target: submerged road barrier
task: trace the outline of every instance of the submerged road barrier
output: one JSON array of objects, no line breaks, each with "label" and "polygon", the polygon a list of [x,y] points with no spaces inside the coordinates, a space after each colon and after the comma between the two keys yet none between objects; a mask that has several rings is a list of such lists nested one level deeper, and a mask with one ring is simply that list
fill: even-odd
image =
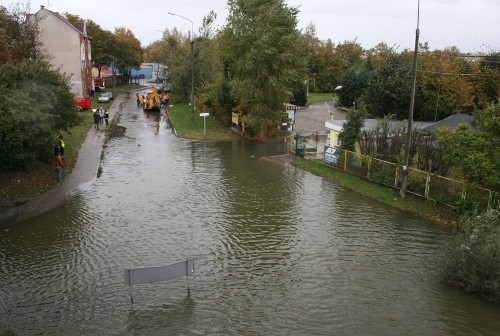
[{"label": "submerged road barrier", "polygon": [[131,303],[133,303],[133,297],[132,286],[135,284],[142,284],[166,281],[183,276],[187,276],[187,285],[189,291],[189,276],[194,275],[194,259],[187,259],[187,260],[164,266],[160,266],[125,269],[124,275],[125,285],[130,285],[130,293]]}]

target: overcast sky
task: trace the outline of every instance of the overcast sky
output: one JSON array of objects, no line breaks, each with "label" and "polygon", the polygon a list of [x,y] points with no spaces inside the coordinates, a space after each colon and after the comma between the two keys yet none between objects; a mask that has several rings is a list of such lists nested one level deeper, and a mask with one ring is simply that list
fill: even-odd
[{"label": "overcast sky", "polygon": [[[298,29],[304,29],[310,22],[316,26],[317,36],[322,40],[331,39],[335,44],[355,39],[365,48],[370,48],[382,42],[400,49],[414,49],[417,16],[418,0],[285,0],[290,6],[300,6]],[[103,28],[111,31],[120,26],[129,28],[140,41],[143,46],[161,38],[161,30],[175,28],[187,31],[191,29],[191,22],[166,13],[172,12],[188,18],[193,21],[195,33],[197,32],[203,18],[210,10],[214,10],[218,16],[217,26],[224,26],[227,12],[227,0],[184,0],[178,1],[156,0],[143,1],[129,0],[30,0],[31,9],[34,14],[42,5],[55,12],[76,14],[83,18],[92,20]],[[428,42],[431,49],[443,49],[449,46],[456,46],[463,52],[500,51],[500,0],[420,0],[420,42]],[[1,5],[8,6],[16,0],[0,0]]]}]

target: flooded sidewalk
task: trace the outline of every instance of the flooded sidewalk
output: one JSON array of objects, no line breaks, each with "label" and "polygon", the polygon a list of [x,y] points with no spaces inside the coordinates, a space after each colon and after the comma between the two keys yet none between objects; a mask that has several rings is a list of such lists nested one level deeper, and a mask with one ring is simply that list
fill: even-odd
[{"label": "flooded sidewalk", "polygon": [[[123,106],[130,98],[125,94],[120,94],[115,100],[109,110],[109,114],[110,122],[109,126],[103,126],[98,131],[90,127],[85,140],[80,146],[75,165],[70,175],[63,176],[64,180],[58,187],[46,193],[39,195],[20,205],[16,206],[6,207],[0,214],[0,227],[6,226],[21,222],[48,212],[66,203],[71,196],[84,184],[92,181],[97,177],[101,155],[106,135],[106,128],[111,127],[115,124],[115,120]],[[93,113],[91,112],[82,112],[85,113]]]}]

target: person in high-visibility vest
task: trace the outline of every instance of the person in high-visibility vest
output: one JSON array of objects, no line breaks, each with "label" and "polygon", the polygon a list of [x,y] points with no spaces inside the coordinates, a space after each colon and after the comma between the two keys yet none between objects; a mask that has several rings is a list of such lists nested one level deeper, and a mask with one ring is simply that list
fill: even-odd
[{"label": "person in high-visibility vest", "polygon": [[109,113],[107,109],[105,109],[104,112],[104,114],[103,114],[106,126],[108,125],[109,115]]},{"label": "person in high-visibility vest", "polygon": [[65,147],[65,143],[64,143],[62,135],[59,135],[59,147],[61,158],[64,159],[64,153]]}]

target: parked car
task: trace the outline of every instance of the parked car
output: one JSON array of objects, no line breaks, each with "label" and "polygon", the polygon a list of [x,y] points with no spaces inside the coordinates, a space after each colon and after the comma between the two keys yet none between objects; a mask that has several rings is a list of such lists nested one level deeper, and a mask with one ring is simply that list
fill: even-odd
[{"label": "parked car", "polygon": [[102,103],[106,103],[111,101],[113,99],[113,95],[112,92],[106,92],[99,95],[98,102]]},{"label": "parked car", "polygon": [[171,86],[168,84],[167,84],[160,86],[158,89],[158,93],[162,93],[167,92],[167,93],[171,91]]}]

